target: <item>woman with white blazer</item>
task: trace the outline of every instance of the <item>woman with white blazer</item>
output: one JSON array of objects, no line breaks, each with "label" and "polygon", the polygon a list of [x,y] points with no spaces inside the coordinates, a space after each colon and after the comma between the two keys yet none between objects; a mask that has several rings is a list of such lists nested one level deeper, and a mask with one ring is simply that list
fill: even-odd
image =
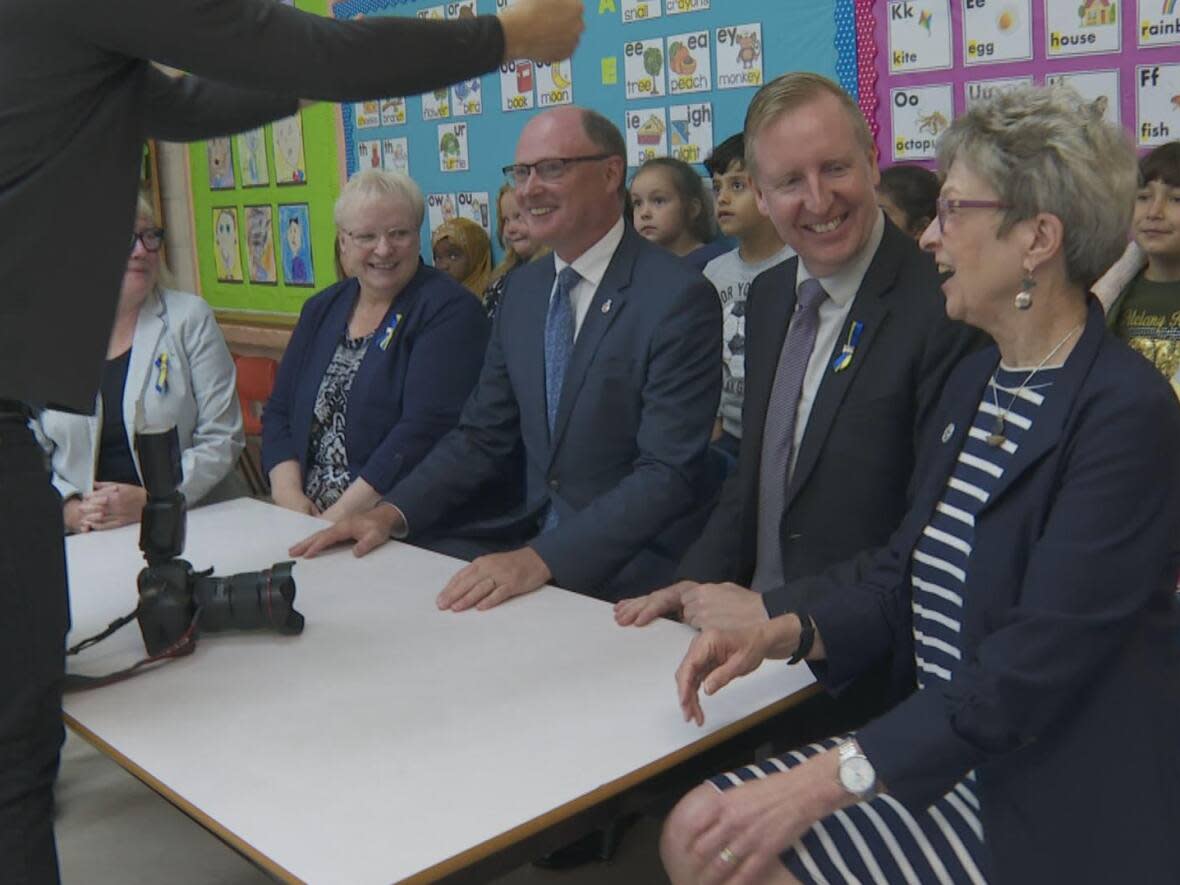
[{"label": "woman with white blazer", "polygon": [[100,389],[92,417],[45,409],[34,422],[34,430],[52,460],[53,482],[62,497],[66,531],[79,532],[112,528],[138,521],[146,499],[134,446],[135,429],[177,427],[181,449],[182,482],[180,488],[189,504],[232,497],[236,489],[235,465],[245,443],[232,359],[209,305],[200,297],[160,286],[162,233],[150,204],[141,198]]}]

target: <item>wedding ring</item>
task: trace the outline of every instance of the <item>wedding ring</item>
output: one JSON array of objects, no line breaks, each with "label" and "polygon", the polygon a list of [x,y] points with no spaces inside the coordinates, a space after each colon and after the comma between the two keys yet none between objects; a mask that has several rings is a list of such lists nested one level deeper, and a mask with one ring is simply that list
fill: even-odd
[{"label": "wedding ring", "polygon": [[728,865],[736,865],[739,859],[737,855],[727,846],[719,852],[719,857],[722,862]]}]

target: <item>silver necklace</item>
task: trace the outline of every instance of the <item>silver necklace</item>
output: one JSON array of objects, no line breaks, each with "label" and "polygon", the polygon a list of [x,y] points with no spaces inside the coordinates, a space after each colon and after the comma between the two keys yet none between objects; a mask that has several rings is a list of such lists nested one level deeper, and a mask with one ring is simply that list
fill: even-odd
[{"label": "silver necklace", "polygon": [[1040,370],[1056,355],[1069,339],[1081,329],[1083,324],[1079,324],[1070,330],[1052,349],[1028,375],[1012,395],[1007,407],[1001,410],[998,404],[998,398],[997,394],[998,384],[996,376],[999,367],[994,371],[991,383],[993,403],[996,410],[992,431],[986,438],[987,444],[994,447],[1002,446],[1007,440],[1005,433],[1005,420],[1011,411],[1016,400]]}]

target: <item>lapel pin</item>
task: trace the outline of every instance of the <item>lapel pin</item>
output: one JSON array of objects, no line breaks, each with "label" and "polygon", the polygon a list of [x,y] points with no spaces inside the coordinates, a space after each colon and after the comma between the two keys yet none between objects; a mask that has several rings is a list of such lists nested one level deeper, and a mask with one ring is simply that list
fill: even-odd
[{"label": "lapel pin", "polygon": [[952,438],[955,430],[955,424],[952,422],[945,427],[941,437],[941,442],[945,444]]},{"label": "lapel pin", "polygon": [[612,305],[612,300],[608,298],[601,306],[601,313],[605,315],[609,313],[611,309]]},{"label": "lapel pin", "polygon": [[837,373],[845,370],[850,365],[863,330],[864,324],[860,320],[852,322],[848,336],[839,354],[833,359],[832,370]]},{"label": "lapel pin", "polygon": [[384,331],[383,336],[378,345],[382,351],[386,351],[390,344],[403,315],[397,312],[392,318],[390,323]]},{"label": "lapel pin", "polygon": [[168,384],[168,364],[169,360],[167,352],[162,352],[157,357],[154,363],[157,370],[157,377],[154,385],[157,392],[162,394],[167,392]]}]

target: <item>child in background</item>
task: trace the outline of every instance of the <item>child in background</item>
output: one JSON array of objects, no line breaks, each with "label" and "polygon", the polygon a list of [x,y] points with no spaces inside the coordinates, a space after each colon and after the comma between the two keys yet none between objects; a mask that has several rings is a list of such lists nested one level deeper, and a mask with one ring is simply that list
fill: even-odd
[{"label": "child in background", "polygon": [[740,443],[744,385],[745,303],[751,283],[760,273],[792,257],[795,252],[782,242],[769,218],[760,212],[745,164],[744,136],[740,133],[730,137],[717,146],[704,163],[712,178],[716,218],[723,235],[737,239],[737,247],[711,260],[704,268],[704,273],[717,289],[723,309],[723,386],[713,449],[724,463],[727,474],[735,467]]},{"label": "child in background", "polygon": [[531,239],[526,219],[519,207],[512,188],[506,184],[500,188],[497,199],[497,238],[504,251],[504,257],[491,273],[491,280],[483,295],[484,305],[490,319],[495,317],[509,274],[518,267],[548,252],[548,247],[541,247]]},{"label": "child in background", "polygon": [[1146,257],[1146,265],[1133,276],[1108,310],[1107,321],[1113,332],[1141,353],[1175,383],[1180,374],[1180,141],[1173,141],[1158,147],[1140,160],[1140,185],[1133,210],[1132,231],[1139,255]]},{"label": "child in background", "polygon": [[487,286],[491,272],[491,247],[489,237],[480,225],[466,218],[455,218],[441,224],[433,233],[431,238],[435,267],[457,280],[481,299]]},{"label": "child in background", "polygon": [[940,190],[939,178],[928,169],[917,165],[897,164],[881,171],[878,198],[879,204],[891,221],[904,232],[917,240],[937,214],[936,205]]},{"label": "child in background", "polygon": [[708,199],[701,179],[688,164],[673,158],[657,158],[645,161],[632,180],[629,193],[632,205],[632,218],[635,229],[644,237],[666,248],[699,269],[725,249],[712,243],[713,227],[708,208]]}]

